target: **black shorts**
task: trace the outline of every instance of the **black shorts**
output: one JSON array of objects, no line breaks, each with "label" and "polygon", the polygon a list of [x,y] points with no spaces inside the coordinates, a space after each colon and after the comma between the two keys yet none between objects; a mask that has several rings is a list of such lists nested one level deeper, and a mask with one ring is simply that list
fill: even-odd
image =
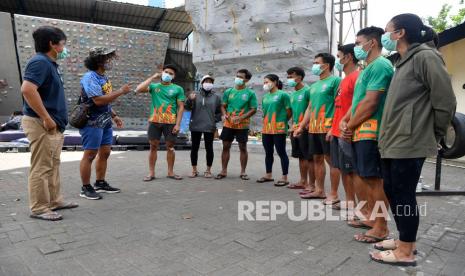
[{"label": "black shorts", "polygon": [[224,127],[223,128],[220,137],[220,139],[224,141],[228,141],[232,142],[235,138],[238,143],[246,143],[248,140],[248,129],[235,129]]},{"label": "black shorts", "polygon": [[326,141],[326,134],[324,133],[310,133],[308,134],[308,138],[309,144],[308,142],[309,150],[309,155],[313,156],[314,155],[329,155],[330,153],[330,145],[328,141]]},{"label": "black shorts", "polygon": [[298,135],[300,136],[294,137],[292,133],[290,138],[291,142],[292,150],[291,155],[292,157],[307,160],[312,160],[311,155],[309,155],[308,138],[308,133],[309,132],[305,131]]},{"label": "black shorts", "polygon": [[382,177],[381,168],[381,160],[377,141],[373,140],[364,140],[362,141],[353,142],[354,158],[353,157],[354,172],[363,177],[371,177],[380,178]]},{"label": "black shorts", "polygon": [[173,124],[165,124],[149,122],[148,133],[148,139],[151,140],[156,140],[160,141],[162,135],[162,133],[166,141],[176,142],[177,135],[172,132],[175,125]]},{"label": "black shorts", "polygon": [[330,143],[330,151],[331,163],[332,167],[339,169],[343,174],[348,174],[353,172],[353,162],[352,160],[354,155],[351,143],[345,141],[340,138],[333,136],[333,137]]}]

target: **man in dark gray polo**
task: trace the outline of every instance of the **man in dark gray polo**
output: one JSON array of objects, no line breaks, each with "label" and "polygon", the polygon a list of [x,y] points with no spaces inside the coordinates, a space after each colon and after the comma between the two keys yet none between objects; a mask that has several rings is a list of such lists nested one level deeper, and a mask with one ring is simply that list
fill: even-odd
[{"label": "man in dark gray polo", "polygon": [[79,206],[71,202],[64,202],[60,190],[60,176],[59,171],[61,151],[64,139],[63,133],[68,122],[67,109],[62,78],[56,60],[66,57],[67,53],[65,46],[66,36],[63,31],[55,27],[43,26],[34,31],[33,36],[35,48],[37,54],[30,59],[25,70],[21,90],[24,100],[22,126],[27,137],[30,142],[31,162],[28,184],[30,209],[32,218],[53,221],[62,219],[61,215],[55,212],[56,210],[74,208]]}]

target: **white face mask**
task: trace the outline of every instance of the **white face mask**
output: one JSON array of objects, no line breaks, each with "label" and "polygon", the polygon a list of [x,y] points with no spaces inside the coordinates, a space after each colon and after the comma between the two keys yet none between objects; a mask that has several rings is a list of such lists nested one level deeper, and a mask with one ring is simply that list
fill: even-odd
[{"label": "white face mask", "polygon": [[213,86],[213,83],[203,83],[202,86],[204,90],[208,91],[212,90]]},{"label": "white face mask", "polygon": [[267,92],[271,91],[271,90],[273,87],[273,85],[271,84],[264,84],[263,86],[263,90]]}]

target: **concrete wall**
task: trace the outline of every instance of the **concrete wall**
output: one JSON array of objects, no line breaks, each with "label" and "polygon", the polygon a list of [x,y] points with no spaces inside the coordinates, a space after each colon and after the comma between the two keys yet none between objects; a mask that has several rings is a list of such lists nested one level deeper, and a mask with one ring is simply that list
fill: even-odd
[{"label": "concrete wall", "polygon": [[443,55],[446,65],[448,71],[451,77],[452,83],[457,100],[457,112],[464,113],[465,115],[465,91],[464,87],[465,83],[465,38],[457,41],[440,48],[439,50]]},{"label": "concrete wall", "polygon": [[3,123],[6,118],[15,110],[21,110],[22,106],[22,99],[20,91],[20,78],[17,61],[13,33],[13,27],[10,14],[8,13],[0,12],[0,47],[1,51],[0,58],[0,123]]}]

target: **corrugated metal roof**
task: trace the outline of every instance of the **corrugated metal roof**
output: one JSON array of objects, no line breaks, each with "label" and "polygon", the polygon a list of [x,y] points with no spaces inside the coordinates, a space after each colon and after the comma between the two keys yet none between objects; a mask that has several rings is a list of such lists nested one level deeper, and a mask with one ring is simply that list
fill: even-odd
[{"label": "corrugated metal roof", "polygon": [[167,9],[103,0],[2,0],[0,3],[0,10],[5,12],[70,20],[110,25],[169,33],[171,37],[179,39],[186,39],[193,29],[189,15],[185,12],[183,7],[172,9]]}]

